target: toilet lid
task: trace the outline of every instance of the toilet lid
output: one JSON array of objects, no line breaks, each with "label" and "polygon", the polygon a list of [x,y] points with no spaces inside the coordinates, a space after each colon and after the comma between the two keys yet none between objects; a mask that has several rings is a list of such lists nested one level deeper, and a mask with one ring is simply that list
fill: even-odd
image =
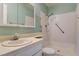
[{"label": "toilet lid", "polygon": [[43,51],[43,53],[50,54],[55,54],[55,50],[52,48],[44,48]]}]

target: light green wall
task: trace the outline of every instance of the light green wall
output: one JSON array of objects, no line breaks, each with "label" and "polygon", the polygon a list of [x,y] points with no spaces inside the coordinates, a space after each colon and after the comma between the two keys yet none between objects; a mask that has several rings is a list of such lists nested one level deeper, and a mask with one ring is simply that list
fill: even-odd
[{"label": "light green wall", "polygon": [[27,28],[15,27],[0,27],[0,36],[3,35],[12,35],[16,33],[16,32],[24,34],[22,33],[33,33],[34,31],[34,29],[32,28]]},{"label": "light green wall", "polygon": [[48,7],[48,15],[55,14],[60,14],[69,12],[77,10],[76,9],[76,3],[59,3],[57,4],[53,6],[53,5],[50,7]]},{"label": "light green wall", "polygon": [[41,20],[40,15],[40,11],[44,12],[47,16],[48,14],[48,8],[47,10],[48,7],[43,3],[34,4],[37,6],[35,6],[35,10],[36,14],[35,12],[36,23],[36,27],[35,31],[38,32],[38,31],[42,31],[41,26]]},{"label": "light green wall", "polygon": [[[33,17],[34,16],[34,12],[32,11],[34,11],[33,7],[32,7],[28,4],[24,4],[20,5],[22,4],[16,4],[15,2],[15,5],[9,4],[8,5],[8,9],[9,7],[8,12],[9,12],[8,16],[8,20],[14,20],[12,21],[16,22],[18,18],[18,23],[20,23],[21,21],[21,23],[24,22],[23,20],[26,14],[26,16],[30,16]],[[0,35],[12,35],[16,33],[16,32],[21,33],[28,33],[39,32],[41,30],[40,27],[40,19],[39,21],[40,17],[37,17],[35,14],[36,23],[36,27],[34,28],[30,28],[16,27],[5,27],[7,26],[3,27],[1,25],[0,30]],[[12,7],[13,6],[15,7]],[[18,6],[18,7],[17,8],[17,6]],[[17,12],[17,10],[18,10],[18,11]],[[20,19],[20,22],[19,21]]]},{"label": "light green wall", "polygon": [[36,4],[35,7],[35,14],[36,26],[35,32],[36,30],[36,32],[41,31],[41,24],[40,13],[40,8],[38,4]]},{"label": "light green wall", "polygon": [[41,11],[43,11],[47,16],[48,14],[48,7],[43,3],[39,3],[41,4],[38,4]]}]

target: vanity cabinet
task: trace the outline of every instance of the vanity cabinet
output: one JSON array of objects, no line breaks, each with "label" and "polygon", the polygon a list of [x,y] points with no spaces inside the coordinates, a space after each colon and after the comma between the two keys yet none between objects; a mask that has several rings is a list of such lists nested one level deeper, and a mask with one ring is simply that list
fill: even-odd
[{"label": "vanity cabinet", "polygon": [[1,56],[41,56],[42,54],[42,41],[40,41],[35,43],[34,43],[30,45],[24,47],[11,52],[7,53]]}]

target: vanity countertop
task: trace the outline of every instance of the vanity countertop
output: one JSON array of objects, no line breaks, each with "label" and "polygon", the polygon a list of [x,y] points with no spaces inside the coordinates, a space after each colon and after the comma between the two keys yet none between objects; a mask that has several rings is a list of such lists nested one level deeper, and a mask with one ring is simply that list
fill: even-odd
[{"label": "vanity countertop", "polygon": [[38,35],[30,37],[25,37],[28,39],[32,40],[32,42],[21,46],[13,47],[5,47],[1,45],[3,43],[0,43],[0,55],[2,55],[16,50],[22,48],[26,46],[28,46],[35,43],[43,40],[42,38],[37,39],[37,38],[34,37],[39,36],[39,32]]},{"label": "vanity countertop", "polygon": [[[30,33],[20,34],[20,38],[23,38],[26,37],[24,38],[29,37],[38,36],[42,36],[42,32],[36,32],[34,33]],[[0,38],[0,43],[7,40],[11,39],[13,36],[14,35],[1,35]]]}]

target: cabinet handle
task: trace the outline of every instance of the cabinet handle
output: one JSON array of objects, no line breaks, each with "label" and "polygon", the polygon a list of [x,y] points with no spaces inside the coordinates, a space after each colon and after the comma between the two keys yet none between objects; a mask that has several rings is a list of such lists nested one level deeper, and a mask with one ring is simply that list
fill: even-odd
[{"label": "cabinet handle", "polygon": [[60,30],[64,35],[64,31],[60,28],[58,24],[55,25],[60,29]]}]

